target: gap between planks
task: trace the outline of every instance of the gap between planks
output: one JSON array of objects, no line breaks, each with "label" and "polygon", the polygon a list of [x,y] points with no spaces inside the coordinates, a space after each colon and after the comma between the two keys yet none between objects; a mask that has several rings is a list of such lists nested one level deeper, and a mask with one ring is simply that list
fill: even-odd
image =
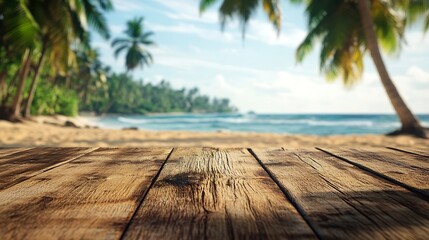
[{"label": "gap between planks", "polygon": [[[294,207],[309,226],[312,230],[318,239],[323,239],[320,233],[313,222],[305,212],[302,207],[301,207],[290,193],[276,177],[266,166],[257,155],[251,148],[248,148],[249,153],[254,157],[259,164],[267,173],[274,182],[275,182],[278,187],[283,193],[287,199]],[[283,147],[280,149],[285,150]]]},{"label": "gap between planks", "polygon": [[[391,183],[395,184],[408,190],[416,194],[417,196],[426,201],[429,201],[429,195],[427,191],[418,188],[402,182],[394,178],[380,172],[373,169],[369,166],[366,166],[360,163],[358,163],[347,158],[334,153],[332,151],[323,149],[324,148],[315,147],[316,149],[332,156],[338,159],[348,163],[374,176],[382,179]],[[397,152],[401,152],[405,153],[403,151],[399,151]]]},{"label": "gap between planks", "polygon": [[429,153],[421,150],[410,149],[406,148],[407,149],[400,147],[402,148],[390,147],[385,147],[388,149],[405,153],[410,154],[411,154],[424,157],[429,158]]},{"label": "gap between planks", "polygon": [[271,151],[252,149],[254,153],[275,179],[279,181],[280,188],[285,189],[303,210],[303,215],[308,217],[319,233],[324,238],[344,238],[348,237],[367,239],[368,237],[375,238],[392,238],[418,236],[427,236],[428,230],[425,226],[429,222],[428,215],[428,203],[412,192],[378,177],[324,152],[315,149],[308,151],[286,151],[282,148],[279,152]]},{"label": "gap between planks", "polygon": [[35,148],[1,148],[0,151],[0,157],[4,157],[12,155],[17,153],[21,153]]},{"label": "gap between planks", "polygon": [[77,161],[73,161],[19,184],[0,192],[0,236],[7,238],[13,236],[17,238],[25,238],[29,236],[33,238],[89,238],[118,239],[121,235],[130,218],[148,187],[152,179],[159,171],[160,167],[164,162],[172,148],[142,149],[109,149],[101,148],[81,158]]},{"label": "gap between planks", "polygon": [[170,152],[162,164],[154,178],[152,180],[148,188],[144,193],[142,198],[139,201],[136,208],[125,227],[119,239],[121,240],[124,239],[126,233],[130,227],[131,224],[133,219],[135,218],[139,208],[140,208],[147,196],[149,192],[152,188],[155,183],[159,177],[160,174],[168,160],[172,154],[175,148],[172,148]]},{"label": "gap between planks", "polygon": [[175,150],[162,169],[157,179],[149,190],[143,202],[134,215],[128,228],[121,238],[128,239],[134,239],[144,237],[148,239],[156,239],[168,237],[193,239],[208,238],[222,239],[226,238],[271,237],[275,238],[284,237],[317,238],[314,232],[274,181],[247,149],[201,148],[181,148]]},{"label": "gap between planks", "polygon": [[[1,178],[0,181],[0,191],[8,188],[28,180],[50,170],[54,169],[62,165],[85,156],[85,155],[94,151],[99,148],[71,148],[68,150],[82,151],[82,153],[79,153],[74,156],[70,155],[70,153],[63,156],[59,155],[61,150],[62,149],[56,148],[45,147],[47,148],[31,148],[24,151],[16,152],[12,154],[6,156],[2,156],[0,160],[0,166],[5,167],[9,166],[11,168],[6,168],[6,170],[0,173]],[[61,159],[57,161],[56,159],[43,163],[43,161],[40,163],[37,161],[28,165],[20,163],[18,165],[17,163],[25,159],[22,158],[26,156],[20,156],[24,153],[31,154],[30,151],[36,151],[33,156],[27,156],[38,160],[46,158],[55,158],[55,155],[58,154],[57,158],[62,158],[66,160]],[[38,149],[44,149],[44,152],[38,154]],[[11,157],[17,154],[15,158]]]}]

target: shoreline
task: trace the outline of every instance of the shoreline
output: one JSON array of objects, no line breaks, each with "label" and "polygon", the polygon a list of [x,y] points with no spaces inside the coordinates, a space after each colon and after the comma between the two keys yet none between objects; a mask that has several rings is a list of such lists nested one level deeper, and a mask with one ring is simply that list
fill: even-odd
[{"label": "shoreline", "polygon": [[[0,121],[0,131],[3,135],[0,139],[0,147],[29,147],[40,146],[63,147],[154,147],[158,146],[175,147],[276,147],[302,148],[321,146],[376,147],[405,147],[409,146],[427,148],[429,147],[429,140],[419,139],[407,136],[390,137],[382,135],[336,135],[328,136],[306,135],[293,135],[277,133],[238,132],[226,131],[211,132],[179,131],[129,130],[123,130],[94,127],[87,117],[81,116],[72,118],[61,116],[42,116],[34,117],[34,121],[27,121],[23,123],[13,123],[5,121]],[[66,122],[72,122],[75,126],[64,126]]]}]

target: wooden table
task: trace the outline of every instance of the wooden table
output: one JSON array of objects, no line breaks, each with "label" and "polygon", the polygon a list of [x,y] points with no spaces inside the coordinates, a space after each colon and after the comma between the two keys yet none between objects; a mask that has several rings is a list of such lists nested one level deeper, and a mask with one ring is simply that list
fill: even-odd
[{"label": "wooden table", "polygon": [[362,149],[321,147],[309,149],[286,149],[282,148],[264,149],[171,148],[40,148],[0,149],[0,239],[139,239],[264,239],[268,238],[279,239],[295,238],[310,239],[372,239],[376,238],[395,239],[429,239],[429,149],[368,148]]}]

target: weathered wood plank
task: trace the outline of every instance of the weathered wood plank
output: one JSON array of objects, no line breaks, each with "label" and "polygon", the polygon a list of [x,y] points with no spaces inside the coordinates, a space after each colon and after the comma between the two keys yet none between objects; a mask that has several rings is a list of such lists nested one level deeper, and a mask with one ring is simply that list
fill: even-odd
[{"label": "weathered wood plank", "polygon": [[366,148],[362,149],[346,148],[337,149],[324,147],[320,149],[352,164],[393,182],[408,189],[419,193],[429,199],[429,162],[425,157],[416,155],[406,154],[401,152],[383,148]]},{"label": "weathered wood plank", "polygon": [[254,153],[272,175],[278,180],[294,201],[300,206],[314,228],[323,238],[330,239],[423,239],[429,236],[429,203],[423,200],[413,193],[403,188],[373,176],[349,164],[327,154],[314,149],[308,150],[263,150],[253,149]]},{"label": "weathered wood plank", "polygon": [[85,154],[94,150],[94,148],[47,148],[36,148],[21,152],[17,152],[13,154],[1,157],[0,160],[0,190],[10,187],[27,179],[36,175],[82,156]]},{"label": "weathered wood plank", "polygon": [[[419,147],[388,147],[388,148],[393,150],[400,151],[412,154],[420,155],[421,156],[428,157],[429,159],[429,145],[427,148]],[[427,159],[426,161],[428,161]]]},{"label": "weathered wood plank", "polygon": [[30,149],[28,148],[0,148],[0,157],[6,156],[9,155],[20,152]]},{"label": "weathered wood plank", "polygon": [[288,201],[279,188],[246,149],[230,149],[226,150],[209,148],[180,148],[175,150],[165,165],[159,177],[136,213],[124,235],[125,239],[227,239],[296,238],[315,238],[314,234],[296,210]]},{"label": "weathered wood plank", "polygon": [[76,160],[67,163],[0,192],[0,235],[4,239],[94,239],[116,239],[120,237],[145,192],[165,160],[171,149],[157,148],[155,149],[98,149]]}]

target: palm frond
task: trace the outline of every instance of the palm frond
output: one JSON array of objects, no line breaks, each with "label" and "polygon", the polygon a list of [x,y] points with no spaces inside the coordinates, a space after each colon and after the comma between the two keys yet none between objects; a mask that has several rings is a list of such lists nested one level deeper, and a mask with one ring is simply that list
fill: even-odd
[{"label": "palm frond", "polygon": [[4,27],[4,38],[6,42],[18,49],[24,49],[33,46],[37,37],[39,30],[39,26],[33,17],[26,4],[21,0],[19,1],[6,1],[2,4],[5,9],[3,13],[3,17],[5,22]]},{"label": "palm frond", "polygon": [[[335,79],[341,77],[346,86],[351,86],[361,78],[364,67],[364,63],[363,59],[367,49],[367,43],[362,28],[360,15],[356,5],[353,1],[333,0],[326,0],[322,1],[312,0],[303,0],[306,5],[306,11],[308,18],[308,23],[309,31],[306,37],[299,46],[296,52],[296,58],[299,63],[312,51],[317,42],[321,42],[320,59],[320,70],[326,77],[330,81]],[[394,6],[391,1],[377,0],[373,0],[371,7],[373,19],[380,44],[386,52],[397,52],[400,48],[403,39],[404,23],[403,16],[394,10]],[[407,0],[397,0],[400,1],[409,1]]]},{"label": "palm frond", "polygon": [[116,58],[121,52],[126,51],[125,62],[127,70],[132,70],[139,66],[150,65],[153,61],[152,55],[143,47],[148,46],[155,44],[150,38],[154,33],[144,31],[143,24],[143,18],[139,18],[135,18],[127,22],[127,27],[125,31],[127,38],[118,38],[113,40],[112,46],[116,48],[115,53]]},{"label": "palm frond", "polygon": [[100,6],[102,10],[106,11],[110,11],[114,9],[113,5],[111,0],[97,0],[98,5]]},{"label": "palm frond", "polygon": [[113,40],[111,44],[112,47],[114,47],[119,44],[129,44],[133,41],[132,40],[124,38],[117,38]]},{"label": "palm frond", "polygon": [[[220,20],[222,29],[224,29],[227,23],[232,20],[236,18],[240,21],[242,26],[243,36],[244,36],[247,24],[253,14],[257,11],[259,4],[261,4],[263,10],[273,24],[277,31],[280,31],[282,18],[281,10],[279,0],[222,0],[219,10]],[[202,13],[215,4],[218,0],[200,0],[200,12]]]},{"label": "palm frond", "polygon": [[115,58],[119,58],[118,57],[122,52],[128,48],[128,45],[124,44],[120,46],[116,49],[115,48],[114,54]]},{"label": "palm frond", "polygon": [[263,8],[269,19],[274,25],[278,32],[280,32],[281,26],[282,16],[279,0],[262,0]]},{"label": "palm frond", "polygon": [[[107,39],[110,37],[110,33],[106,18],[104,16],[102,10],[99,9],[92,1],[88,0],[82,0],[84,6],[85,12],[85,14],[88,20],[88,22],[94,30],[98,33],[103,37]],[[104,7],[108,7],[109,6],[104,4],[108,4],[108,2],[102,1]]]},{"label": "palm frond", "polygon": [[199,10],[200,8],[200,13],[204,12],[205,11],[210,7],[215,4],[217,0],[201,0],[200,3]]}]

